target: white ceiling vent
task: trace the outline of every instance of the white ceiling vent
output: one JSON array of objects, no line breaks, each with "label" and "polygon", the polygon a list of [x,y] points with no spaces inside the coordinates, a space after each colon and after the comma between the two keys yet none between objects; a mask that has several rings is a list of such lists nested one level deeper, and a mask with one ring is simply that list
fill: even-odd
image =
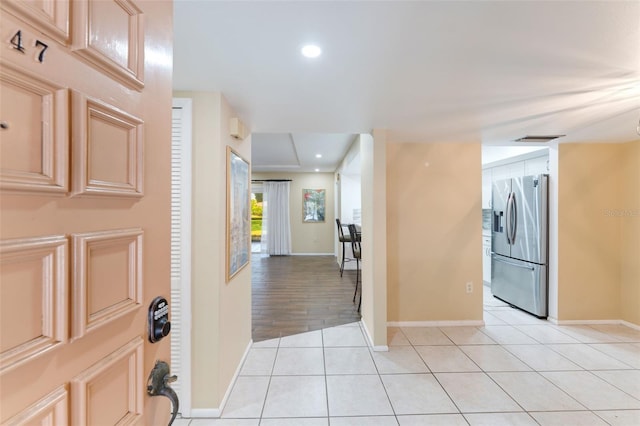
[{"label": "white ceiling vent", "polygon": [[558,138],[565,136],[566,135],[529,135],[513,140],[516,142],[528,142],[545,143]]}]

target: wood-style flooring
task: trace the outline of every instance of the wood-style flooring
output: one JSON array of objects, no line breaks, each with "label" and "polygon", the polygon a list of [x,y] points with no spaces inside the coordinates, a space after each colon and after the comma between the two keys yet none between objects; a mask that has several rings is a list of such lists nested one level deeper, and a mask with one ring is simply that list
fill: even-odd
[{"label": "wood-style flooring", "polygon": [[355,271],[345,270],[342,278],[334,256],[269,256],[253,253],[252,259],[252,335],[254,342],[360,321],[360,315],[357,311],[357,304],[352,303],[355,281]]}]

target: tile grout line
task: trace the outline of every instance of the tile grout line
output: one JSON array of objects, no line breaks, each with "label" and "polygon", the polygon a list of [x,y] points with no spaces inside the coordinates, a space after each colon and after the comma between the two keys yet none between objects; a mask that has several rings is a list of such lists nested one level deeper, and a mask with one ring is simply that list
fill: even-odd
[{"label": "tile grout line", "polygon": [[[531,371],[538,375],[565,394],[570,398],[580,405],[584,407],[584,405],[545,377],[535,368],[513,353],[506,348],[507,344],[497,343],[501,348],[521,362],[529,368],[531,368]],[[512,400],[535,422],[538,423],[534,417],[505,389],[486,371],[478,365],[483,373],[492,381]],[[520,330],[515,326],[512,327],[535,341],[535,346],[539,345],[544,346],[544,343]]]},{"label": "tile grout line", "polygon": [[[573,343],[546,343],[534,337],[519,329],[517,325],[513,325],[514,328],[536,341],[535,346],[539,346],[547,348],[573,364],[580,368],[580,370],[554,370],[549,372],[586,372],[599,379],[609,384],[615,388],[633,398],[637,399],[632,395],[615,385],[594,374],[594,371],[602,371],[596,370],[588,369],[579,364],[556,350],[549,345],[585,345],[590,347],[590,343],[579,341],[573,336],[561,330],[553,329],[577,342]],[[556,388],[572,400],[584,408],[584,410],[569,410],[572,412],[589,412],[606,422],[606,420],[597,414],[594,410],[589,408],[566,391],[546,377],[542,373],[547,371],[541,371],[535,368],[510,351],[504,346],[509,346],[509,344],[500,344],[503,349],[511,354],[530,368],[535,373],[551,385]],[[531,414],[533,412],[570,412],[565,410],[554,410],[540,411],[534,410],[528,411],[523,407],[503,388],[486,372],[485,372],[494,383],[498,386],[532,418],[536,421]],[[599,352],[623,364],[628,365],[623,361],[603,352]],[[595,331],[600,332],[600,331],[590,326]],[[629,371],[625,369],[619,371]],[[611,370],[601,370],[604,371],[613,371]],[[519,324],[525,326],[528,324]],[[543,323],[541,326],[545,326]]]},{"label": "tile grout line", "polygon": [[629,371],[631,370],[587,370],[588,374],[589,373],[596,378],[606,383],[634,399],[640,401],[640,399],[637,398],[633,395],[629,393],[615,384],[610,382],[594,373],[594,371]]},{"label": "tile grout line", "polygon": [[266,403],[269,393],[271,386],[274,371],[280,347],[282,337],[278,337],[278,343],[276,347],[276,351],[271,369],[267,386],[267,389],[262,406],[258,420],[258,426],[262,423],[265,407],[266,409]]},{"label": "tile grout line", "polygon": [[[617,361],[630,368],[604,369],[586,369],[580,365],[576,364],[579,370],[539,370],[533,367],[507,348],[513,346],[521,346],[516,344],[502,343],[496,342],[496,344],[490,346],[499,346],[506,352],[532,370],[528,371],[535,373],[554,388],[558,389],[584,409],[565,410],[561,409],[551,410],[534,410],[528,411],[489,374],[492,373],[517,373],[517,370],[513,371],[508,370],[488,371],[482,368],[461,349],[461,346],[485,346],[480,344],[476,345],[464,344],[460,345],[453,341],[440,327],[435,327],[452,342],[452,345],[419,345],[422,346],[451,346],[455,347],[459,350],[475,365],[479,368],[479,371],[489,378],[502,392],[519,407],[523,411],[497,411],[493,414],[508,413],[526,413],[528,418],[532,418],[534,422],[538,423],[531,413],[568,413],[572,412],[583,413],[589,413],[606,422],[605,418],[600,416],[597,412],[616,411],[637,411],[637,409],[624,409],[606,408],[597,410],[588,408],[566,391],[546,377],[543,373],[554,373],[558,372],[577,373],[589,372],[590,376],[612,387],[635,400],[640,400],[633,395],[623,390],[614,383],[608,381],[596,374],[597,372],[618,371],[622,372],[629,371],[638,371],[639,369],[632,366],[614,356],[600,350],[592,346],[601,343],[598,342],[590,343],[579,341],[575,343],[544,343],[521,330],[515,325],[507,324],[536,342],[528,345],[542,348],[546,348],[556,353],[566,360],[575,364],[573,360],[565,355],[554,350],[548,345],[581,345],[584,347],[590,348],[607,357]],[[400,326],[398,330],[409,344],[400,346],[410,346],[418,355],[423,363],[458,411],[459,415],[468,423],[466,414],[489,414],[489,412],[476,412],[462,413],[459,407],[429,367],[424,358],[418,353],[417,348],[406,336]],[[327,362],[324,332],[321,330],[321,338],[323,355],[323,373],[325,381],[326,402],[327,414],[327,422],[331,425],[331,419],[329,410]],[[373,363],[377,375],[382,385],[393,413],[396,422],[399,423],[399,419],[384,383],[381,372],[376,363],[370,348],[368,348],[369,355]],[[267,391],[260,416],[259,422],[262,423],[262,418],[266,406],[266,402],[274,373],[279,351],[281,347],[281,341],[279,338],[276,348],[276,352],[271,369]],[[620,341],[613,342],[605,342],[602,344],[633,344],[636,342]],[[359,348],[362,346],[336,346],[336,348]],[[411,375],[420,374],[422,373],[397,373],[398,376],[402,374]],[[381,414],[375,415],[370,415],[376,417],[387,416]],[[358,327],[362,335],[362,325]],[[436,413],[426,413],[423,415],[438,414]],[[343,375],[352,375],[345,372]],[[346,416],[349,417],[359,417],[357,416]],[[457,373],[466,373],[461,371]],[[598,329],[593,330],[600,332]],[[290,376],[297,376],[293,374]]]},{"label": "tile grout line", "polygon": [[[469,421],[467,419],[462,412],[458,405],[440,381],[436,376],[435,372],[430,368],[428,364],[417,350],[415,346],[411,341],[405,334],[401,327],[397,328],[403,333],[403,335],[407,340],[413,349],[418,355],[427,368],[430,373],[446,395],[458,411],[458,412],[463,418],[466,423],[470,425]],[[457,347],[457,346],[454,342],[454,346]],[[461,351],[463,354],[465,352]]]},{"label": "tile grout line", "polygon": [[[636,368],[625,361],[622,360],[604,352],[603,352],[597,348],[596,348],[591,345],[604,344],[608,344],[606,343],[595,343],[590,344],[587,344],[589,347],[597,351],[602,354],[612,358],[621,363],[627,365],[631,369],[637,370],[637,368]],[[615,344],[620,344],[618,343],[612,343]],[[628,343],[632,343],[634,342],[630,342]],[[598,371],[600,370],[596,370],[594,371]]]},{"label": "tile grout line", "polygon": [[[377,374],[379,380],[382,386],[393,414],[395,420],[397,425],[399,425],[398,415],[389,395],[381,374],[373,356],[371,347],[367,345],[368,352]],[[364,333],[361,327],[361,331],[364,339]]]},{"label": "tile grout line", "polygon": [[327,424],[330,426],[331,422],[330,417],[330,411],[328,397],[329,399],[328,383],[327,376],[326,355],[325,350],[324,333],[323,329],[320,334],[321,334],[322,353],[323,361],[324,378],[325,388],[325,401],[327,413]]}]

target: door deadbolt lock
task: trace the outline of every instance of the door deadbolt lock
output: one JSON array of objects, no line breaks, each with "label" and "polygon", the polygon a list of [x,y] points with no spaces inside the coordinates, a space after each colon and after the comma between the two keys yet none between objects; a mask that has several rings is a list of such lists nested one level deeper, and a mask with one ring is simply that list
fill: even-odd
[{"label": "door deadbolt lock", "polygon": [[169,320],[169,305],[166,299],[162,297],[156,297],[152,302],[149,308],[148,318],[149,332],[149,339],[151,343],[157,342],[168,335],[171,329],[171,324]]}]

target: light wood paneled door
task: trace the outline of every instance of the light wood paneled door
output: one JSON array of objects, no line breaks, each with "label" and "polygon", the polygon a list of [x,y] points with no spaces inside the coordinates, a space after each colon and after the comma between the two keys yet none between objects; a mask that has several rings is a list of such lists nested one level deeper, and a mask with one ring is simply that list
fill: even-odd
[{"label": "light wood paneled door", "polygon": [[167,424],[171,406],[166,398],[151,398],[146,391],[147,379],[157,359],[169,362],[169,338],[152,344],[148,337],[148,307],[156,296],[170,297],[170,186],[172,30],[172,4],[168,1],[123,0],[3,0],[1,4],[0,89],[0,240],[0,423],[66,425]]}]

